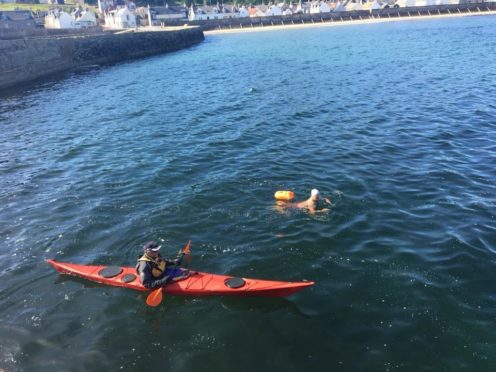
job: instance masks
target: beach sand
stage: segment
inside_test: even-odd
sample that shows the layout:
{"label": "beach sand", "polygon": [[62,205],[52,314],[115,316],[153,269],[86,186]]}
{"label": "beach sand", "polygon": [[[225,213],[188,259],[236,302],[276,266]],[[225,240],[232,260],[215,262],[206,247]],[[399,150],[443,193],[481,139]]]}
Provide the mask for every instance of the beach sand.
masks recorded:
{"label": "beach sand", "polygon": [[348,20],[340,21],[315,23],[295,24],[268,26],[259,26],[240,28],[204,31],[205,36],[212,35],[230,33],[253,32],[273,31],[282,30],[302,28],[324,27],[344,26],[388,22],[397,22],[419,20],[423,20],[471,16],[495,15],[496,11],[483,11],[485,12],[469,13],[459,13],[424,16],[426,15],[418,16],[413,15],[408,17],[380,18],[357,20]]}

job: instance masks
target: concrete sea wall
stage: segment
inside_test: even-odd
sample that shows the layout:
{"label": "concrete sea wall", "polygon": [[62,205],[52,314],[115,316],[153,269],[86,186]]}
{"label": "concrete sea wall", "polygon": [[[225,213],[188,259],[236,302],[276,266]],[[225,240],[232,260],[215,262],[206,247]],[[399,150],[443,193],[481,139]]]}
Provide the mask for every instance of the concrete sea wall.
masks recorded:
{"label": "concrete sea wall", "polygon": [[205,40],[201,28],[193,27],[184,29],[171,31],[135,32],[116,34],[78,35],[38,37],[27,37],[15,39],[10,38],[0,39],[0,90],[4,91],[13,86],[58,73],[89,65],[111,64],[122,61],[150,56],[178,50],[192,46]]}

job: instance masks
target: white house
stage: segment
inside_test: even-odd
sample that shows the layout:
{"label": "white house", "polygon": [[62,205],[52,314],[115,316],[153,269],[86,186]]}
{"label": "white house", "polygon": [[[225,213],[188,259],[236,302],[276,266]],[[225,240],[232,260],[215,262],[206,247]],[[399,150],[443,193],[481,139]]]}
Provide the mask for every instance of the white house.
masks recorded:
{"label": "white house", "polygon": [[239,18],[239,12],[236,6],[225,5],[221,5],[221,12],[225,15],[222,17],[227,18]]}
{"label": "white house", "polygon": [[63,11],[57,10],[51,10],[45,17],[45,28],[52,29],[62,29],[77,28],[74,19],[67,13]]}
{"label": "white house", "polygon": [[144,18],[148,18],[150,25],[159,25],[167,23],[167,21],[187,20],[187,8],[182,7],[178,6],[171,6],[170,8],[167,2],[165,6],[158,6],[150,7],[149,4],[147,8],[142,7],[136,9],[136,14],[138,14]]}
{"label": "white house", "polygon": [[364,9],[362,5],[361,0],[351,0],[345,7],[346,11],[355,11],[362,10]]}
{"label": "white house", "polygon": [[301,0],[295,8],[294,7],[293,13],[296,14],[302,14],[304,13],[304,9],[302,5],[302,4]]}
{"label": "white house", "polygon": [[111,29],[119,29],[134,28],[137,26],[136,21],[136,17],[127,7],[123,7],[116,10],[112,10],[105,14],[105,27]]}
{"label": "white house", "polygon": [[277,5],[271,5],[267,11],[265,12],[265,16],[281,16],[282,14],[282,9]]}
{"label": "white house", "polygon": [[370,6],[370,10],[378,10],[382,9],[382,7],[378,2],[377,0],[374,0]]}
{"label": "white house", "polygon": [[335,7],[334,6],[333,12],[342,12],[346,11],[346,9],[344,5],[344,2],[342,1],[338,1],[338,2]]}
{"label": "white house", "polygon": [[397,3],[400,7],[415,7],[416,5],[416,0],[398,0]]}
{"label": "white house", "polygon": [[324,13],[328,13],[332,10],[326,2],[318,1],[313,1],[310,6],[310,13],[313,14]]}
{"label": "white house", "polygon": [[87,28],[94,27],[98,24],[97,23],[96,17],[94,13],[88,10],[85,10],[80,12],[76,12],[73,14],[75,26],[78,28]]}
{"label": "white house", "polygon": [[360,10],[366,10],[370,11],[372,4],[372,2],[370,1],[365,1],[364,3],[363,1],[361,5],[362,9]]}
{"label": "white house", "polygon": [[249,17],[250,15],[247,8],[243,5],[240,9],[239,7],[238,17],[242,18],[243,17]]}
{"label": "white house", "polygon": [[223,12],[218,6],[210,7],[205,6],[205,7],[195,9],[192,3],[188,15],[188,20],[192,21],[199,20],[214,20],[226,18],[233,18],[233,14]]}

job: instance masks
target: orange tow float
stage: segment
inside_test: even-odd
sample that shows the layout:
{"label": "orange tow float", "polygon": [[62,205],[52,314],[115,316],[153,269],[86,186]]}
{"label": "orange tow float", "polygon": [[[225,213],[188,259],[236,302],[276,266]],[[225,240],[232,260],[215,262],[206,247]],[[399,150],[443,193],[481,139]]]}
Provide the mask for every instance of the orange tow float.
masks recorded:
{"label": "orange tow float", "polygon": [[290,191],[276,191],[274,195],[275,199],[280,200],[284,200],[288,201],[293,199],[295,195],[294,192]]}

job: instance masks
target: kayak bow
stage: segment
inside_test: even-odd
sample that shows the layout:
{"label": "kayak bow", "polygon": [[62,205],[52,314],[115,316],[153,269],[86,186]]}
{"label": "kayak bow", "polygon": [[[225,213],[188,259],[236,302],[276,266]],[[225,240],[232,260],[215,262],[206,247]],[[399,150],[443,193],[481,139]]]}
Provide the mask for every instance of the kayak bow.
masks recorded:
{"label": "kayak bow", "polygon": [[[193,272],[195,273],[183,280],[169,283],[163,287],[163,292],[172,295],[205,296],[217,295],[226,296],[257,296],[286,297],[314,284],[312,281],[294,282],[274,281],[257,279],[243,278],[200,272]],[[135,267],[81,265],[56,261],[48,259],[47,262],[51,264],[60,273],[78,276],[93,281],[113,286],[124,287],[140,291],[150,291],[140,283]]]}

